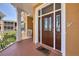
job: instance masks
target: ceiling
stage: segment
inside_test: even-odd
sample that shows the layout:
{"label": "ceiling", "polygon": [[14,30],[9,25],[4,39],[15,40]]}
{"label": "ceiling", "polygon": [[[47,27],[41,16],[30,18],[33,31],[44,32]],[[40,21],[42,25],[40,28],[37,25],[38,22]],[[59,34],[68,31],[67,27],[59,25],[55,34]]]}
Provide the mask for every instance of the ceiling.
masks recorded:
{"label": "ceiling", "polygon": [[17,8],[19,8],[25,12],[29,15],[32,16],[33,14],[33,7],[38,3],[12,3],[13,6]]}

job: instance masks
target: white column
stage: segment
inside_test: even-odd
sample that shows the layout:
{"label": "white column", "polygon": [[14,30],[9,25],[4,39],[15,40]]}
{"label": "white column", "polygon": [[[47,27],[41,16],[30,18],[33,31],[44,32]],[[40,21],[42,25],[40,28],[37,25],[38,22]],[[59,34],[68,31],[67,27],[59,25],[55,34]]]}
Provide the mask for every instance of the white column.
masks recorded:
{"label": "white column", "polygon": [[65,3],[62,3],[61,8],[62,6],[61,17],[61,31],[62,29],[61,34],[61,41],[62,39],[61,43],[61,47],[62,55],[65,56],[66,54],[66,10]]}
{"label": "white column", "polygon": [[21,11],[18,7],[17,9],[17,30],[16,41],[18,41],[22,40],[21,35]]}
{"label": "white column", "polygon": [[54,6],[54,27],[53,32],[53,36],[54,42],[53,40],[54,45],[54,49],[56,49],[55,46],[55,2],[53,8]]}

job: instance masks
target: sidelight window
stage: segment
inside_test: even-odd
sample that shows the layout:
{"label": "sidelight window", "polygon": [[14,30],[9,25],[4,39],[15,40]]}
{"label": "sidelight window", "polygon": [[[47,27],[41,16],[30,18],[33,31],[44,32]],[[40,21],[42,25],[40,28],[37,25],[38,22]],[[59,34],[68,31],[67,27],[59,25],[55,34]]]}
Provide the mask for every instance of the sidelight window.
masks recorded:
{"label": "sidelight window", "polygon": [[59,32],[60,32],[60,15],[56,15],[56,31]]}

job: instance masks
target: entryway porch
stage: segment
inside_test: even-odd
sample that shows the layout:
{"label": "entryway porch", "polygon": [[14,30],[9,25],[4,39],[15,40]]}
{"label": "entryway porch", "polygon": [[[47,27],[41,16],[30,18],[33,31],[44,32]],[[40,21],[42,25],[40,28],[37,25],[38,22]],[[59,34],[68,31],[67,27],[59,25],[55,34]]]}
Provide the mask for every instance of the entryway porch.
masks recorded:
{"label": "entryway porch", "polygon": [[[1,52],[0,51],[0,56],[46,56],[48,55],[42,52],[35,48],[37,47],[35,45],[32,41],[32,39],[25,39],[27,40],[23,40],[15,43]],[[57,51],[54,50],[50,51],[49,49],[49,53],[48,56],[62,56],[60,55],[62,54]]]}

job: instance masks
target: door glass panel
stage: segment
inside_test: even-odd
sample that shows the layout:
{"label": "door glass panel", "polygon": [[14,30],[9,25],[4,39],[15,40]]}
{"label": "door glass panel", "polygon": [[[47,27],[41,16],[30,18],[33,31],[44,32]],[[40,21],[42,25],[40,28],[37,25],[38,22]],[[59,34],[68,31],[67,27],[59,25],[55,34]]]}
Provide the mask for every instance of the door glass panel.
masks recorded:
{"label": "door glass panel", "polygon": [[48,18],[44,18],[44,30],[47,31],[48,29]]}
{"label": "door glass panel", "polygon": [[51,24],[52,20],[51,22],[52,18],[50,16],[49,18],[49,31],[53,30],[52,29],[52,22]]}
{"label": "door glass panel", "polygon": [[60,14],[58,15],[56,15],[56,31],[59,32],[60,32]]}

